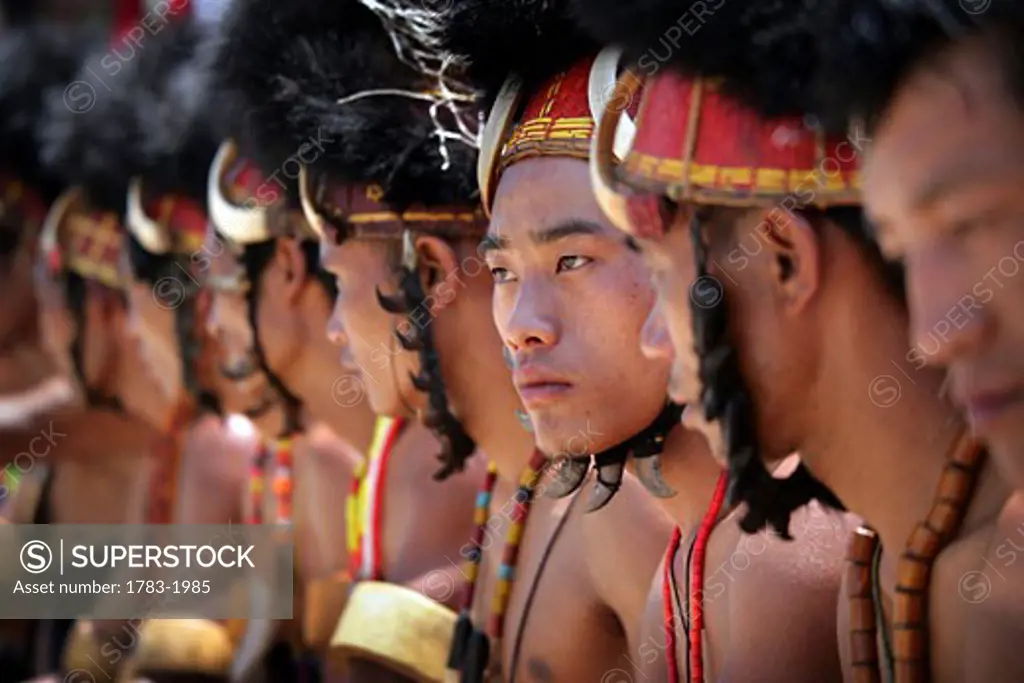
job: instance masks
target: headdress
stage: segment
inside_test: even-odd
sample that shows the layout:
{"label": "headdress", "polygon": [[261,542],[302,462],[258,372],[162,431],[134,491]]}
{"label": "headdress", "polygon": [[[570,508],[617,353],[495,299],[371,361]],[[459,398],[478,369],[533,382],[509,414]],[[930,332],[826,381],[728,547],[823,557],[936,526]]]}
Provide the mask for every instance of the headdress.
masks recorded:
{"label": "headdress", "polygon": [[267,365],[257,324],[259,280],[261,274],[274,255],[277,237],[289,237],[301,240],[308,271],[313,274],[333,301],[337,291],[333,278],[320,269],[317,238],[299,209],[251,161],[240,155],[238,145],[232,140],[226,140],[221,145],[209,171],[207,195],[211,228],[230,251],[237,255],[244,268],[244,274],[218,278],[206,276],[206,285],[214,289],[244,292],[253,342],[252,354],[259,368],[282,399],[285,411],[281,438],[290,439],[300,428],[302,401],[287,388],[282,379]]}
{"label": "headdress", "polygon": [[199,49],[204,37],[202,28],[184,11],[174,18],[155,35],[148,36],[145,45],[110,84],[116,98],[124,108],[125,125],[132,133],[136,154],[126,192],[120,196],[125,205],[125,225],[129,235],[129,253],[136,275],[156,285],[155,296],[168,295],[175,300],[164,302],[174,307],[187,393],[212,405],[212,394],[203,391],[197,368],[201,351],[195,305],[200,286],[193,272],[206,235],[206,177],[218,144],[206,94],[207,66]]}
{"label": "headdress", "polygon": [[[829,126],[840,127],[853,118],[871,128],[885,112],[894,94],[911,71],[925,59],[958,41],[981,35],[990,36],[1008,54],[1017,49],[1024,31],[1024,6],[1012,0],[911,0],[905,2],[893,0],[869,0],[855,3],[826,3],[827,15],[822,21],[820,37],[825,46],[817,66],[817,85],[814,92],[820,101],[821,116]],[[1011,88],[1019,89],[1020,79],[1016,72],[1010,72]]]}
{"label": "headdress", "polygon": [[48,99],[61,96],[74,76],[93,35],[85,30],[74,30],[55,25],[30,25],[7,28],[0,35],[0,230],[11,233],[13,239],[2,242],[14,246],[27,234],[36,235],[43,222],[47,206],[58,194],[62,182],[40,161],[41,129],[38,122],[43,118]]}
{"label": "headdress", "polygon": [[[618,112],[609,109],[599,124],[592,164],[595,191],[608,216],[624,231],[654,239],[664,233],[671,219],[665,211],[665,198],[695,205],[818,210],[859,204],[858,151],[849,142],[828,137],[805,116],[813,99],[808,92],[816,44],[803,1],[723,5],[684,40],[677,35],[664,57],[650,49],[666,39],[665,26],[679,27],[678,6],[667,0],[649,2],[625,15],[624,8],[602,0],[581,0],[582,15],[600,38],[625,44],[636,66],[620,79],[614,97],[631,97],[645,83],[634,145],[622,163],[616,166],[612,149]],[[802,466],[787,480],[774,479],[763,464],[756,441],[755,412],[728,334],[727,302],[708,308],[692,305],[698,352],[701,358],[702,406],[707,418],[721,423],[727,444],[733,503],[746,502],[748,509],[742,525],[748,533],[769,525],[787,538],[790,513],[813,498],[833,507],[842,507],[838,499]],[[691,228],[700,277],[708,272],[702,210],[697,210]]]}
{"label": "headdress", "polygon": [[[322,239],[357,238],[395,240],[404,250],[399,296],[379,296],[384,310],[405,317],[424,302],[412,240],[415,234],[431,234],[454,239],[482,235],[485,225],[476,197],[473,175],[476,110],[472,96],[458,82],[432,37],[437,24],[428,11],[392,0],[302,0],[288,3],[252,0],[235,5],[222,23],[223,42],[217,59],[218,89],[237,99],[240,125],[233,137],[264,172],[294,181],[301,166],[303,181],[299,192],[308,221]],[[420,351],[421,374],[413,379],[416,388],[431,395],[423,421],[443,442],[441,479],[460,469],[476,446],[449,410],[430,326],[403,325],[394,333],[405,349]]]}
{"label": "headdress", "polygon": [[[446,23],[445,47],[466,63],[471,80],[492,105],[483,132],[477,173],[484,209],[490,210],[498,180],[505,169],[522,160],[547,156],[588,159],[597,115],[607,105],[617,105],[626,111],[627,120],[637,112],[632,102],[608,102],[619,70],[619,52],[611,49],[602,51],[576,28],[567,1],[551,2],[540,0],[510,3],[499,0],[469,0],[456,2]],[[659,416],[647,427],[629,440],[593,456],[598,475],[587,509],[592,512],[606,505],[621,485],[626,459],[636,457],[637,472],[649,491],[664,498],[675,494],[660,477],[660,458],[665,436],[678,422],[681,408],[668,403]],[[546,489],[551,496],[565,496],[577,490],[589,472],[591,457],[587,455],[560,460],[555,482]],[[626,124],[618,148],[627,149],[631,132]]]}

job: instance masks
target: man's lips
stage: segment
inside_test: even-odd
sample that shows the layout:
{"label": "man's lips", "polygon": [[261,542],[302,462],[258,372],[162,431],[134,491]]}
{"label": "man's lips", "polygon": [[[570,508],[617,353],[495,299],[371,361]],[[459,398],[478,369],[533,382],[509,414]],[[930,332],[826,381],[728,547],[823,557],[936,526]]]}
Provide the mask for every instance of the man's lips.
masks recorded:
{"label": "man's lips", "polygon": [[1024,390],[1018,387],[1006,387],[995,389],[971,389],[956,392],[956,400],[967,412],[972,424],[982,429],[988,424],[1002,417],[1011,409],[1024,406]]}
{"label": "man's lips", "polygon": [[518,367],[513,376],[513,382],[522,401],[526,406],[535,406],[561,398],[573,387],[573,383],[563,376],[542,369]]}

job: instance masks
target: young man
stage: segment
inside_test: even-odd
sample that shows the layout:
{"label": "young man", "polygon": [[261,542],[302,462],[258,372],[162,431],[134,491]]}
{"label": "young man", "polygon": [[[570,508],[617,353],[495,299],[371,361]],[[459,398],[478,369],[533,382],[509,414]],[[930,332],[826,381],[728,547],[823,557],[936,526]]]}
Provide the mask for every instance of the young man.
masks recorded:
{"label": "young man", "polygon": [[[25,427],[22,432],[3,431],[3,470],[0,474],[0,511],[14,523],[116,523],[140,518],[141,497],[124,493],[137,490],[145,477],[148,449],[153,433],[144,423],[119,408],[113,398],[117,389],[108,379],[115,344],[96,319],[96,291],[109,288],[93,277],[105,254],[87,254],[64,241],[71,253],[61,285],[56,288],[66,324],[54,331],[52,299],[39,290],[47,278],[33,279],[39,247],[39,235],[48,208],[64,185],[64,178],[39,158],[46,100],[63,92],[92,43],[88,35],[51,25],[31,25],[6,29],[0,36],[3,71],[0,87],[0,149],[3,202],[0,230],[3,235],[2,285],[6,295],[2,336],[2,387],[6,396],[2,422],[14,417]],[[30,623],[6,622],[0,640],[0,670],[15,678],[57,668],[69,621],[46,620]],[[63,386],[66,395],[58,401],[44,400],[46,385]],[[71,361],[69,334],[78,340],[77,365]],[[43,418],[38,428],[24,424],[32,416]],[[68,345],[52,344],[55,331]],[[78,390],[103,384],[101,391]],[[73,306],[66,305],[68,293],[73,293]]]}
{"label": "young man", "polygon": [[[987,442],[998,464],[1019,488],[1024,488],[1024,429],[1020,421],[1024,367],[1014,344],[1024,337],[1024,322],[1017,306],[1024,284],[1016,275],[1024,255],[1023,230],[1012,220],[1018,164],[1012,160],[1020,131],[1014,63],[1017,40],[1024,29],[1024,12],[1017,2],[996,2],[977,13],[957,3],[940,1],[897,6],[875,1],[848,11],[854,19],[870,10],[887,32],[873,37],[855,31],[834,55],[827,56],[823,78],[849,66],[849,78],[838,79],[831,94],[843,114],[861,117],[869,123],[871,142],[864,166],[864,201],[879,244],[887,258],[900,261],[905,268],[912,329],[907,361],[917,367],[931,365],[947,367],[952,395],[966,413],[974,433]],[[954,171],[974,164],[978,171]],[[865,60],[865,50],[878,50]]]}
{"label": "young man", "polygon": [[[308,157],[302,197],[309,223],[321,232],[321,262],[337,278],[339,292],[330,328],[348,366],[361,369],[371,404],[381,414],[408,415],[425,412],[424,421],[439,431],[445,450],[442,477],[460,469],[476,444],[496,465],[492,507],[476,513],[485,566],[466,572],[481,579],[475,602],[466,605],[455,639],[469,636],[471,653],[452,664],[468,680],[478,680],[486,663],[480,660],[488,604],[497,604],[489,636],[509,635],[493,646],[492,667],[504,668],[508,676],[577,680],[590,672],[599,677],[626,648],[621,614],[642,609],[645,586],[669,531],[659,509],[647,498],[604,512],[608,519],[631,529],[628,534],[582,524],[579,516],[565,514],[569,502],[531,497],[544,462],[516,413],[520,407],[490,315],[493,283],[475,252],[486,227],[474,195],[472,133],[476,110],[464,87],[446,75],[424,73],[444,58],[406,21],[416,7],[392,7],[379,17],[358,2],[289,4],[251,3],[253,27],[233,27],[230,34],[250,37],[236,47],[235,54],[265,54],[269,60],[240,82],[249,83],[249,103],[259,104],[251,118],[263,135],[259,142],[279,148],[279,160],[317,131],[333,141],[320,156]],[[550,444],[554,456],[574,447],[583,455],[601,439],[602,425],[594,424],[571,444]],[[510,588],[511,567],[495,578],[506,531],[521,558]],[[436,630],[428,642],[441,645],[436,658],[418,671],[438,681],[445,668],[446,642],[438,642]],[[468,538],[440,564],[480,560],[480,552]],[[357,637],[348,612],[341,622],[341,641]],[[617,655],[593,656],[610,642]],[[523,510],[530,501],[528,524],[520,536]],[[623,499],[631,499],[637,485],[630,479]],[[511,510],[516,523],[500,518]],[[508,610],[501,604],[511,588]]]}
{"label": "young man", "polygon": [[1024,659],[1018,654],[1024,620],[1024,576],[1015,563],[1024,515],[1024,432],[1019,424],[1022,366],[1017,345],[1024,337],[1024,320],[1018,306],[1024,287],[1017,275],[1024,252],[1024,233],[1016,219],[1024,113],[1020,105],[1019,48],[1024,32],[1024,9],[1019,3],[998,1],[982,5],[941,1],[929,3],[868,2],[838,9],[824,35],[836,35],[841,21],[859,22],[869,12],[874,32],[844,32],[845,39],[824,55],[820,78],[830,82],[825,117],[842,121],[852,117],[867,123],[870,143],[863,167],[865,205],[875,238],[885,256],[903,265],[907,284],[911,347],[905,358],[917,369],[930,365],[945,368],[952,397],[965,412],[973,432],[987,443],[997,466],[1018,492],[1005,508],[976,569],[964,575],[961,596],[971,604],[967,623],[970,660],[963,677],[978,680],[1019,680],[1024,674]]}
{"label": "young man", "polygon": [[[620,167],[612,159],[615,112],[602,119],[594,161],[595,189],[615,224],[639,238],[657,283],[675,352],[672,395],[698,405],[691,423],[724,439],[735,501],[747,503],[742,528],[751,533],[767,526],[785,532],[792,512],[815,498],[834,507],[841,503],[871,524],[856,535],[839,616],[839,644],[849,680],[877,680],[879,665],[894,680],[961,681],[975,656],[965,645],[966,603],[956,595],[962,575],[975,567],[1008,492],[941,394],[943,377],[938,373],[919,370],[894,402],[877,379],[883,373],[909,370],[905,310],[899,286],[864,233],[855,173],[857,140],[826,139],[803,115],[810,98],[808,54],[799,46],[814,42],[815,21],[798,6],[724,7],[660,63],[643,51],[659,37],[646,31],[666,17],[677,17],[673,3],[652,3],[646,11],[627,15],[609,4],[595,2],[588,17],[603,38],[627,44],[639,68],[621,80],[614,98],[629,98],[646,75],[635,141]],[[774,479],[764,470],[764,460],[799,451],[803,466],[787,479]],[[769,652],[763,653],[773,678],[785,676]],[[751,639],[757,648],[779,643],[762,635]],[[905,425],[927,425],[925,438]]]}
{"label": "young man", "polygon": [[[99,341],[87,338],[71,347],[74,362],[96,373],[95,386],[102,395],[110,396],[114,387],[126,389],[116,397],[159,436],[147,448],[145,510],[140,518],[152,523],[224,521],[239,517],[241,485],[257,443],[251,436],[232,433],[217,415],[200,415],[197,403],[216,404],[216,398],[201,399],[199,394],[214,386],[211,362],[217,350],[202,333],[198,320],[202,313],[184,271],[177,267],[201,245],[206,220],[201,208],[206,184],[201,179],[188,199],[189,186],[181,179],[205,172],[216,148],[215,138],[196,127],[195,103],[196,67],[190,60],[199,37],[194,26],[184,23],[165,27],[110,85],[112,89],[87,112],[70,110],[59,97],[51,103],[44,157],[75,186],[53,210],[52,225],[58,238],[64,230],[87,240],[83,245],[108,267],[111,259],[117,260],[116,276],[126,291],[95,296],[84,284],[73,291],[72,310],[82,310],[81,318],[90,324],[73,326],[75,334],[98,333]],[[112,653],[97,644],[97,661],[116,670],[136,643],[134,630],[124,639],[121,626],[103,624],[103,638],[122,637]],[[98,65],[91,61],[81,68],[80,77],[88,82]],[[65,262],[53,255],[47,265],[61,268]],[[181,636],[198,637],[200,623]],[[137,352],[125,353],[120,344],[138,346]],[[205,622],[207,632],[221,631],[221,626]],[[204,488],[202,496],[193,496],[198,481]],[[156,131],[157,112],[166,116]],[[57,318],[55,328],[68,324],[65,318]],[[122,223],[133,235],[122,238]],[[175,249],[185,252],[178,257],[166,252]],[[89,369],[88,361],[102,364]]]}
{"label": "young man", "polygon": [[[553,40],[565,47],[568,30],[556,24],[547,36],[528,25],[529,33],[542,36],[537,45],[506,29],[498,7],[475,2],[474,20],[464,35],[483,44],[462,49],[477,71],[501,76],[500,60],[516,74],[506,82],[486,127],[485,141],[498,131],[494,157],[483,159],[479,176],[485,200],[493,198],[492,221],[484,249],[495,283],[495,318],[501,335],[516,361],[514,375],[541,442],[559,439],[580,415],[610,426],[609,442],[621,441],[653,420],[663,406],[671,353],[655,336],[654,288],[635,242],[611,226],[592,193],[586,160],[594,127],[595,96],[610,95],[618,64],[614,54],[581,49],[585,57],[559,72]],[[838,656],[827,628],[834,623],[843,544],[842,521],[818,510],[803,510],[793,544],[744,539],[722,502],[725,484],[715,495],[720,473],[701,436],[678,425],[678,418],[670,425],[660,463],[663,478],[677,495],[662,502],[681,527],[661,568],[649,585],[645,614],[636,613],[628,652],[616,652],[616,663],[658,681],[678,676],[677,664],[694,611],[679,613],[691,597],[683,586],[690,583],[690,557],[700,545],[707,548],[707,576],[693,582],[691,589],[706,599],[709,644],[700,660],[718,677],[744,679],[768,674],[763,655],[748,656],[754,649],[747,631],[771,615],[790,623],[789,639],[802,642],[786,651],[775,644],[775,662],[788,662],[785,679],[830,680],[838,674]],[[500,30],[524,54],[544,55],[541,60],[528,60],[497,47],[489,60],[486,51],[498,41],[480,17],[497,17]],[[645,346],[641,349],[641,329],[650,312]],[[605,523],[595,514],[583,519],[596,526]],[[666,604],[662,597],[673,590],[679,595]],[[663,484],[652,486],[652,493],[664,495]],[[744,619],[729,617],[742,610]]]}
{"label": "young man", "polygon": [[[214,293],[210,325],[230,354],[230,368],[269,364],[267,374],[295,405],[309,407],[297,465],[299,569],[307,586],[304,639],[315,652],[325,651],[336,626],[350,578],[341,579],[351,565],[346,535],[349,528],[373,535],[371,520],[378,519],[384,576],[420,575],[436,555],[434,527],[460,544],[466,538],[465,519],[477,483],[466,477],[428,488],[421,484],[434,471],[437,444],[426,429],[414,424],[403,430],[388,454],[374,455],[371,440],[374,419],[357,369],[338,372],[337,349],[325,334],[336,291],[335,279],[319,268],[319,242],[306,225],[293,186],[289,195],[242,157],[235,142],[224,142],[210,172],[210,213],[220,234],[209,239],[205,250],[210,256],[208,284]],[[362,515],[347,525],[350,501],[337,491],[349,491],[354,468],[373,475],[360,477],[360,492],[375,484],[382,504],[377,514]],[[424,507],[437,510],[440,517],[417,516],[414,511]],[[367,467],[362,465],[363,452],[373,455]]]}

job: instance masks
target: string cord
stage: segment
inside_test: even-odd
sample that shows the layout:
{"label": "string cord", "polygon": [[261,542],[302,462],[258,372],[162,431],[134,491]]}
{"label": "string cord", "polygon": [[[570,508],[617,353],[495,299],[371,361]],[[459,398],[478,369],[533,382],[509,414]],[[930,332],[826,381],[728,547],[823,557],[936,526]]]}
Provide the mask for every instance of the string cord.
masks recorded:
{"label": "string cord", "polygon": [[[577,493],[570,502],[563,517],[559,521],[544,550],[537,570],[524,603],[523,611],[514,635],[508,683],[515,683],[522,643],[527,621],[545,569],[554,549],[556,543],[572,514],[575,506],[580,497]],[[498,652],[493,654],[500,658],[502,653]]]}

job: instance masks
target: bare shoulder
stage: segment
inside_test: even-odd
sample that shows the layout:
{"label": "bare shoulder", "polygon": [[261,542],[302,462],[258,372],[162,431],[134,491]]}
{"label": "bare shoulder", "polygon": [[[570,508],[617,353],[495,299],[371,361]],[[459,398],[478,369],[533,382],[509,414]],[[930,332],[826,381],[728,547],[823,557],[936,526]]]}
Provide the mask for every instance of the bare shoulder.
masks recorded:
{"label": "bare shoulder", "polygon": [[329,474],[334,478],[340,477],[347,480],[365,459],[365,455],[338,435],[327,425],[320,423],[314,425],[298,440],[297,449],[304,457],[298,458],[298,463],[308,462],[315,469]]}
{"label": "bare shoulder", "polygon": [[794,512],[790,524],[791,541],[769,536],[765,554],[766,568],[776,580],[801,584],[824,582],[832,586],[838,586],[845,563],[846,552],[852,533],[863,522],[854,515],[827,508],[816,502],[812,502]]}
{"label": "bare shoulder", "polygon": [[[581,518],[581,528],[588,546],[598,549],[601,555],[609,553],[620,556],[615,561],[627,563],[634,559],[653,568],[662,555],[675,525],[671,518],[646,490],[636,477],[626,472],[624,476],[622,486],[610,503],[604,509],[588,514],[582,514],[582,505],[577,513]],[[587,487],[592,484],[589,479],[580,495],[588,495]]]}
{"label": "bare shoulder", "polygon": [[[848,538],[859,522],[855,517],[827,509],[813,503],[794,513],[790,527],[791,541],[766,533],[741,536],[728,562],[732,586],[729,592],[729,648],[722,679],[749,680],[754,673],[760,681],[806,681],[841,680],[837,612]],[[778,628],[764,629],[765,623],[777,624]]]}
{"label": "bare shoulder", "polygon": [[441,449],[440,443],[430,430],[413,420],[402,432],[394,445],[392,457],[410,464],[415,460],[422,467],[434,466],[435,470],[438,466],[435,456]]}
{"label": "bare shoulder", "polygon": [[[675,524],[634,476],[626,473],[620,490],[605,508],[594,513],[584,514],[580,505],[573,513],[581,515],[580,524],[589,573],[599,595],[618,614],[624,625],[631,634],[638,632],[647,601],[650,583],[662,558]],[[579,495],[589,495],[585,488]]]}
{"label": "bare shoulder", "polygon": [[1018,493],[1010,498],[996,522],[981,534],[965,539],[963,561],[955,563],[956,572],[944,571],[943,584],[950,588],[955,583],[957,599],[949,615],[964,625],[966,644],[964,655],[968,679],[998,682],[1024,680],[1024,658],[1020,657],[1020,647],[1024,639],[1024,529],[1024,494]]}

